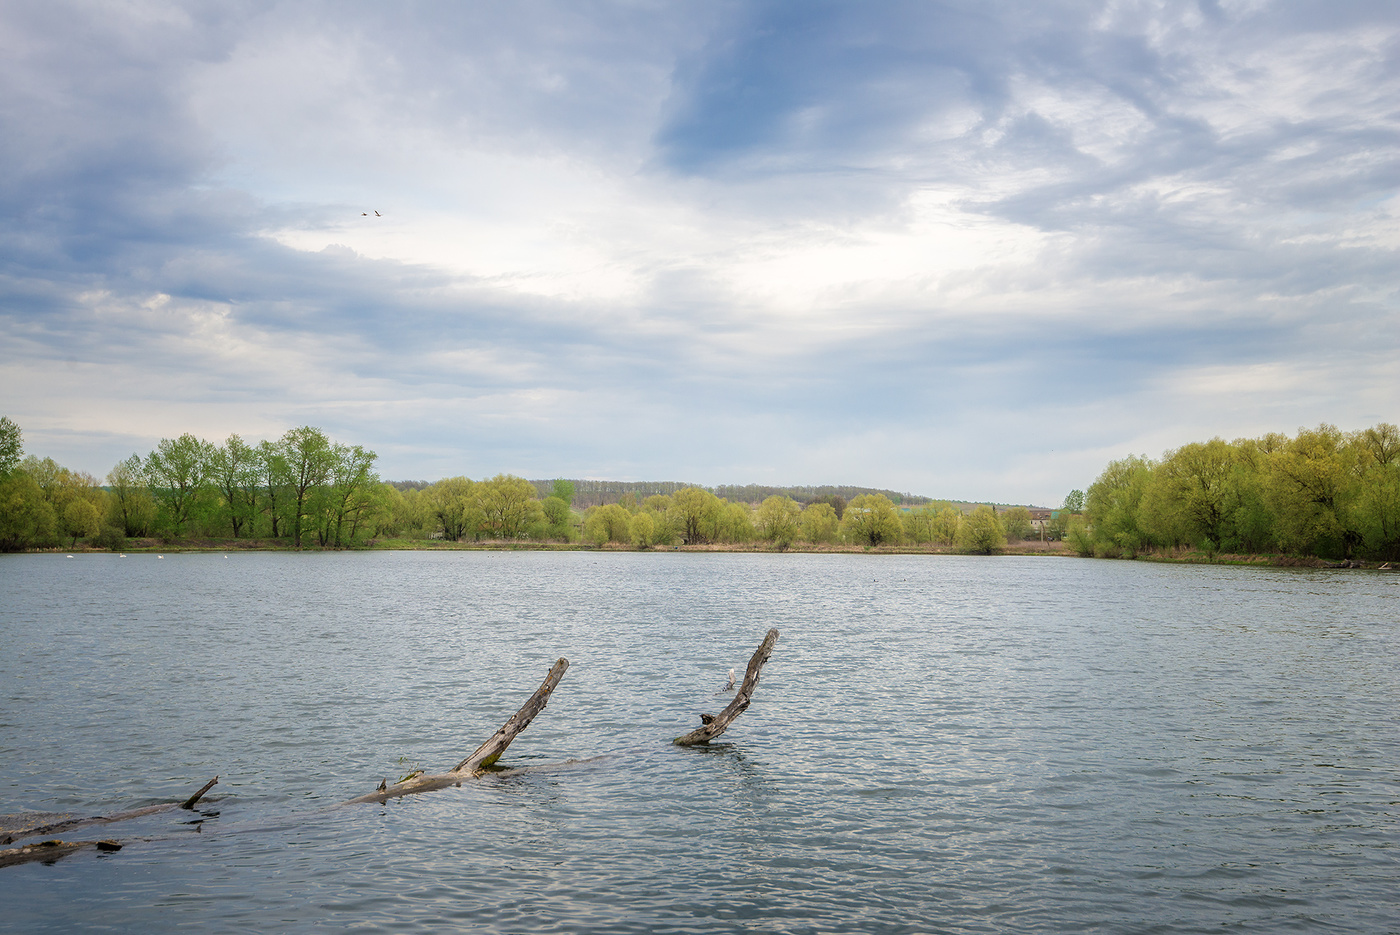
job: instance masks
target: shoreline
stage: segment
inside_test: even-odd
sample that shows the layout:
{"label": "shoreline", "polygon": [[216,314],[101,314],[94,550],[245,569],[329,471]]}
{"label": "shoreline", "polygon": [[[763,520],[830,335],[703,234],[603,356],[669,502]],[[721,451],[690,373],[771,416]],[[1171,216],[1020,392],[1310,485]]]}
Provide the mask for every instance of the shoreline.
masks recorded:
{"label": "shoreline", "polygon": [[[641,549],[618,543],[602,544],[487,540],[472,542],[398,539],[375,541],[351,548],[304,546],[300,549],[276,541],[252,539],[201,539],[177,543],[163,543],[149,539],[132,539],[127,548],[117,551],[89,546],[22,550],[11,554],[150,554],[256,552],[482,551],[710,553],[758,554],[859,554],[882,555],[980,555],[961,551],[952,546],[898,545],[871,547],[842,544],[801,544],[779,549],[771,545],[718,543],[695,545],[664,545]],[[1393,562],[1347,560],[1337,561],[1314,557],[1270,553],[1256,554],[1217,553],[1213,556],[1195,550],[1177,549],[1142,553],[1133,558],[1099,559],[1109,561],[1137,561],[1168,564],[1367,570],[1400,570]],[[1012,556],[1081,557],[1062,542],[1029,541],[1013,544],[982,557]]]}

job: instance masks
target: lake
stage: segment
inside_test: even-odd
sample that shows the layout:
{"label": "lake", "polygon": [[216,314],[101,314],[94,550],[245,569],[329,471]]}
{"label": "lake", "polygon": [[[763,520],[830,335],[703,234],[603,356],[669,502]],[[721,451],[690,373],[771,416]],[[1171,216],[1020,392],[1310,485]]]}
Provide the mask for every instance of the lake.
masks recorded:
{"label": "lake", "polygon": [[[382,932],[617,933],[1400,932],[1400,576],[1381,572],[1182,566],[1040,557],[541,552],[0,555],[0,811],[99,814],[185,798],[216,773],[221,781],[197,809],[63,833],[68,840],[120,839],[123,850],[0,869],[0,932]],[[381,805],[330,807],[416,768],[450,770],[519,707],[561,655],[572,664],[546,709],[501,759],[500,767],[535,767]],[[743,668],[769,626],[782,632],[749,710],[710,748],[680,749],[668,743],[726,705],[725,672]]]}

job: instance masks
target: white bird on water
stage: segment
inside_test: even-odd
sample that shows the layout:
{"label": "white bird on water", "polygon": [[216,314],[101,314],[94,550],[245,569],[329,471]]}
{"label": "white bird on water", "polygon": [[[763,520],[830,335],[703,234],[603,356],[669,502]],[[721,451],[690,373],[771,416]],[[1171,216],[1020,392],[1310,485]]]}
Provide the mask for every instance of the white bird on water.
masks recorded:
{"label": "white bird on water", "polygon": [[727,676],[727,682],[724,691],[728,692],[733,690],[735,686],[735,669],[729,668]]}

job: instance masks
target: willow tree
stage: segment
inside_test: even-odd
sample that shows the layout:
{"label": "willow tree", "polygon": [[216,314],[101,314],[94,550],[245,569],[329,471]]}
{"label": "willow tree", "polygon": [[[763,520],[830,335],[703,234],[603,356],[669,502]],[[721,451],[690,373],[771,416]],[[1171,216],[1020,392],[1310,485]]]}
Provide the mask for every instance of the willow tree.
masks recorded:
{"label": "willow tree", "polygon": [[1130,456],[1122,460],[1111,462],[1087,492],[1085,508],[1088,526],[1092,533],[1096,555],[1132,557],[1151,544],[1150,533],[1143,527],[1140,506],[1152,473],[1153,463],[1144,458]]}
{"label": "willow tree", "polygon": [[1006,546],[1006,537],[1000,520],[992,507],[988,505],[979,505],[969,514],[965,516],[959,526],[955,542],[962,551],[978,554],[992,554],[1000,551]]}
{"label": "willow tree", "polygon": [[1368,549],[1377,556],[1391,560],[1400,559],[1400,428],[1392,424],[1382,423],[1359,434],[1358,441],[1365,455],[1360,477],[1361,488],[1358,503],[1358,518]]}
{"label": "willow tree", "polygon": [[800,536],[803,541],[814,544],[834,542],[838,531],[839,520],[833,506],[827,502],[811,502],[802,510],[800,518]]}
{"label": "willow tree", "polygon": [[[583,527],[583,535],[586,540],[598,546],[611,542],[624,543],[631,541],[631,528],[633,516],[619,503],[612,503],[590,508],[585,517]],[[652,532],[655,532],[654,522]]]}
{"label": "willow tree", "polygon": [[779,548],[786,548],[798,535],[801,512],[800,506],[788,496],[773,495],[767,498],[760,505],[754,520],[754,525],[760,538],[774,542]]}
{"label": "willow tree", "polygon": [[478,494],[484,519],[484,528],[489,537],[499,539],[520,539],[531,526],[543,521],[543,514],[536,496],[537,492],[529,481],[513,475],[499,474],[490,479],[482,481],[478,486]]}
{"label": "willow tree", "polygon": [[1314,429],[1301,429],[1297,436],[1269,457],[1266,495],[1276,517],[1275,533],[1280,544],[1288,551],[1324,555],[1350,555],[1362,539],[1350,511],[1360,494],[1359,479],[1363,450],[1333,425],[1323,424]]}
{"label": "willow tree", "polygon": [[1184,543],[1214,551],[1223,542],[1235,538],[1231,504],[1232,477],[1237,457],[1234,447],[1217,437],[1205,443],[1190,443],[1165,454],[1162,461],[1155,466],[1140,505],[1142,525],[1157,540],[1166,543]]}
{"label": "willow tree", "polygon": [[863,494],[854,497],[846,507],[841,522],[841,533],[847,540],[870,547],[900,542],[902,527],[898,512],[893,503],[884,494]]}
{"label": "willow tree", "polygon": [[683,542],[688,545],[709,541],[714,538],[724,509],[724,503],[712,493],[700,488],[690,487],[679,490],[672,496],[671,513]]}
{"label": "willow tree", "polygon": [[1008,509],[999,517],[1007,540],[1016,542],[1030,538],[1032,530],[1031,516],[1028,508],[1024,506],[1016,506]]}
{"label": "willow tree", "polygon": [[458,541],[465,537],[477,538],[485,521],[475,482],[463,476],[458,476],[438,481],[424,490],[422,496],[427,502],[429,511],[436,520],[446,540]]}

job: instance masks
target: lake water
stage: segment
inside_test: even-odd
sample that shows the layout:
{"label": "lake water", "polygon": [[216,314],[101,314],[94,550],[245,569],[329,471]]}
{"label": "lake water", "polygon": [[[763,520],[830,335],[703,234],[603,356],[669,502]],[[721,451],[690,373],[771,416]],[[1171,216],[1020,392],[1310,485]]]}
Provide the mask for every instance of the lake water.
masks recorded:
{"label": "lake water", "polygon": [[[214,774],[222,778],[197,814],[181,812],[63,834],[66,839],[118,838],[125,849],[0,870],[0,932],[660,932],[665,933],[1400,932],[1400,574],[1175,566],[1055,558],[831,555],[423,552],[318,554],[0,556],[0,813],[69,811],[89,815],[183,799]],[[379,805],[327,808],[417,767],[442,772],[467,755],[520,705],[560,655],[573,663],[551,702],[499,765],[546,767]],[[770,626],[782,634],[749,710],[708,750],[668,745],[722,705],[725,672],[742,668]]]}

